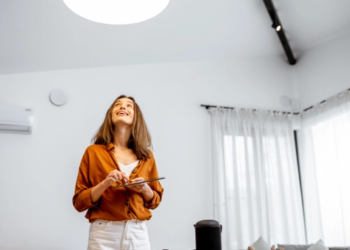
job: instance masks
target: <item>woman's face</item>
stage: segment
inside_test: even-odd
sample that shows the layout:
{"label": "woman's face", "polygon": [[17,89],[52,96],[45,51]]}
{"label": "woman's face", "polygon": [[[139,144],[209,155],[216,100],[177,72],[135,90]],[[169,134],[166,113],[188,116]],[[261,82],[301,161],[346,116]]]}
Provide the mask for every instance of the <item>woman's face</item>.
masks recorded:
{"label": "woman's face", "polygon": [[133,122],[134,116],[134,103],[131,99],[125,98],[121,98],[116,101],[112,110],[112,122],[114,125],[121,124],[126,124],[131,126]]}

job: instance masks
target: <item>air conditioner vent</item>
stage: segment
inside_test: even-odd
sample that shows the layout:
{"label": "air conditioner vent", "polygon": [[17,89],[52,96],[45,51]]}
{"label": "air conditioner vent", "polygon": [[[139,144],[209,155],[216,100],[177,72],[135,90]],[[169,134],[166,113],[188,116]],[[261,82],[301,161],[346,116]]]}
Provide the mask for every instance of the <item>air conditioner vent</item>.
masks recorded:
{"label": "air conditioner vent", "polygon": [[34,117],[32,110],[30,109],[23,108],[10,106],[0,106],[0,132],[11,133],[24,133],[28,134],[32,132],[32,129]]}

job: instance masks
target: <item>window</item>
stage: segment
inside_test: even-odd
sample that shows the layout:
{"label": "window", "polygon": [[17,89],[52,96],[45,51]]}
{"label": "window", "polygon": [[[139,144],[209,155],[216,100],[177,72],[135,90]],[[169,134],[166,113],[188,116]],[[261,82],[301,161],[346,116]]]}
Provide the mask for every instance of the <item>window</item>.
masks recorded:
{"label": "window", "polygon": [[314,149],[315,164],[317,179],[318,194],[321,218],[322,222],[324,239],[327,244],[341,246],[350,244],[350,154],[350,126],[349,113],[345,113],[319,123],[312,127],[312,134]]}

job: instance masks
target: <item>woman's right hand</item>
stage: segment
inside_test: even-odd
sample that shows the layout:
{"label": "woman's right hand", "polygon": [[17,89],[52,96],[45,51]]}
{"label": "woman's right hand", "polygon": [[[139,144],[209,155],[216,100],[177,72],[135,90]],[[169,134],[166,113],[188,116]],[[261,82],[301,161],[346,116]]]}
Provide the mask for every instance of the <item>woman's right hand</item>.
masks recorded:
{"label": "woman's right hand", "polygon": [[108,175],[104,180],[94,187],[92,188],[91,193],[91,199],[92,203],[94,203],[98,201],[105,190],[112,184],[120,180],[124,181],[124,182],[128,180],[129,179],[125,174],[124,172],[119,171],[115,169],[116,170],[111,171]]}
{"label": "woman's right hand", "polygon": [[111,171],[108,175],[103,182],[106,187],[107,187],[116,182],[120,180],[123,180],[121,181],[125,182],[129,179],[124,172],[118,171],[120,170],[114,169],[116,170]]}

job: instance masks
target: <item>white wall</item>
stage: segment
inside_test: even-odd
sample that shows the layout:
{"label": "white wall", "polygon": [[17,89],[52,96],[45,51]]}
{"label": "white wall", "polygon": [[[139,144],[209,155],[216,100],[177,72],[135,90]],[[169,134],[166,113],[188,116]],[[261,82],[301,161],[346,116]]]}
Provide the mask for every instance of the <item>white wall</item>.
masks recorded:
{"label": "white wall", "polygon": [[[277,58],[255,58],[243,60],[206,61],[113,67],[6,75],[0,75],[0,103],[4,103],[33,108],[35,112],[35,126],[32,135],[0,134],[0,249],[17,250],[74,250],[86,248],[89,222],[84,218],[85,213],[79,214],[73,207],[71,202],[79,163],[83,153],[100,124],[108,107],[118,95],[123,94],[134,96],[142,109],[153,138],[155,154],[160,174],[167,178],[162,182],[165,189],[163,202],[154,212],[153,218],[148,223],[152,249],[193,249],[195,245],[194,224],[200,220],[213,218],[210,152],[210,116],[199,104],[213,104],[251,108],[284,110],[278,101],[282,95],[291,95],[293,89],[289,74],[290,66]],[[58,88],[65,90],[69,95],[69,101],[65,106],[57,107],[51,104],[48,97],[51,90]]]}
{"label": "white wall", "polygon": [[350,43],[350,33],[348,33],[330,40],[317,46],[307,50],[302,53],[301,58],[295,66],[296,77],[295,78],[300,100],[301,108],[304,109],[347,89],[350,88],[350,51],[349,47]]}

